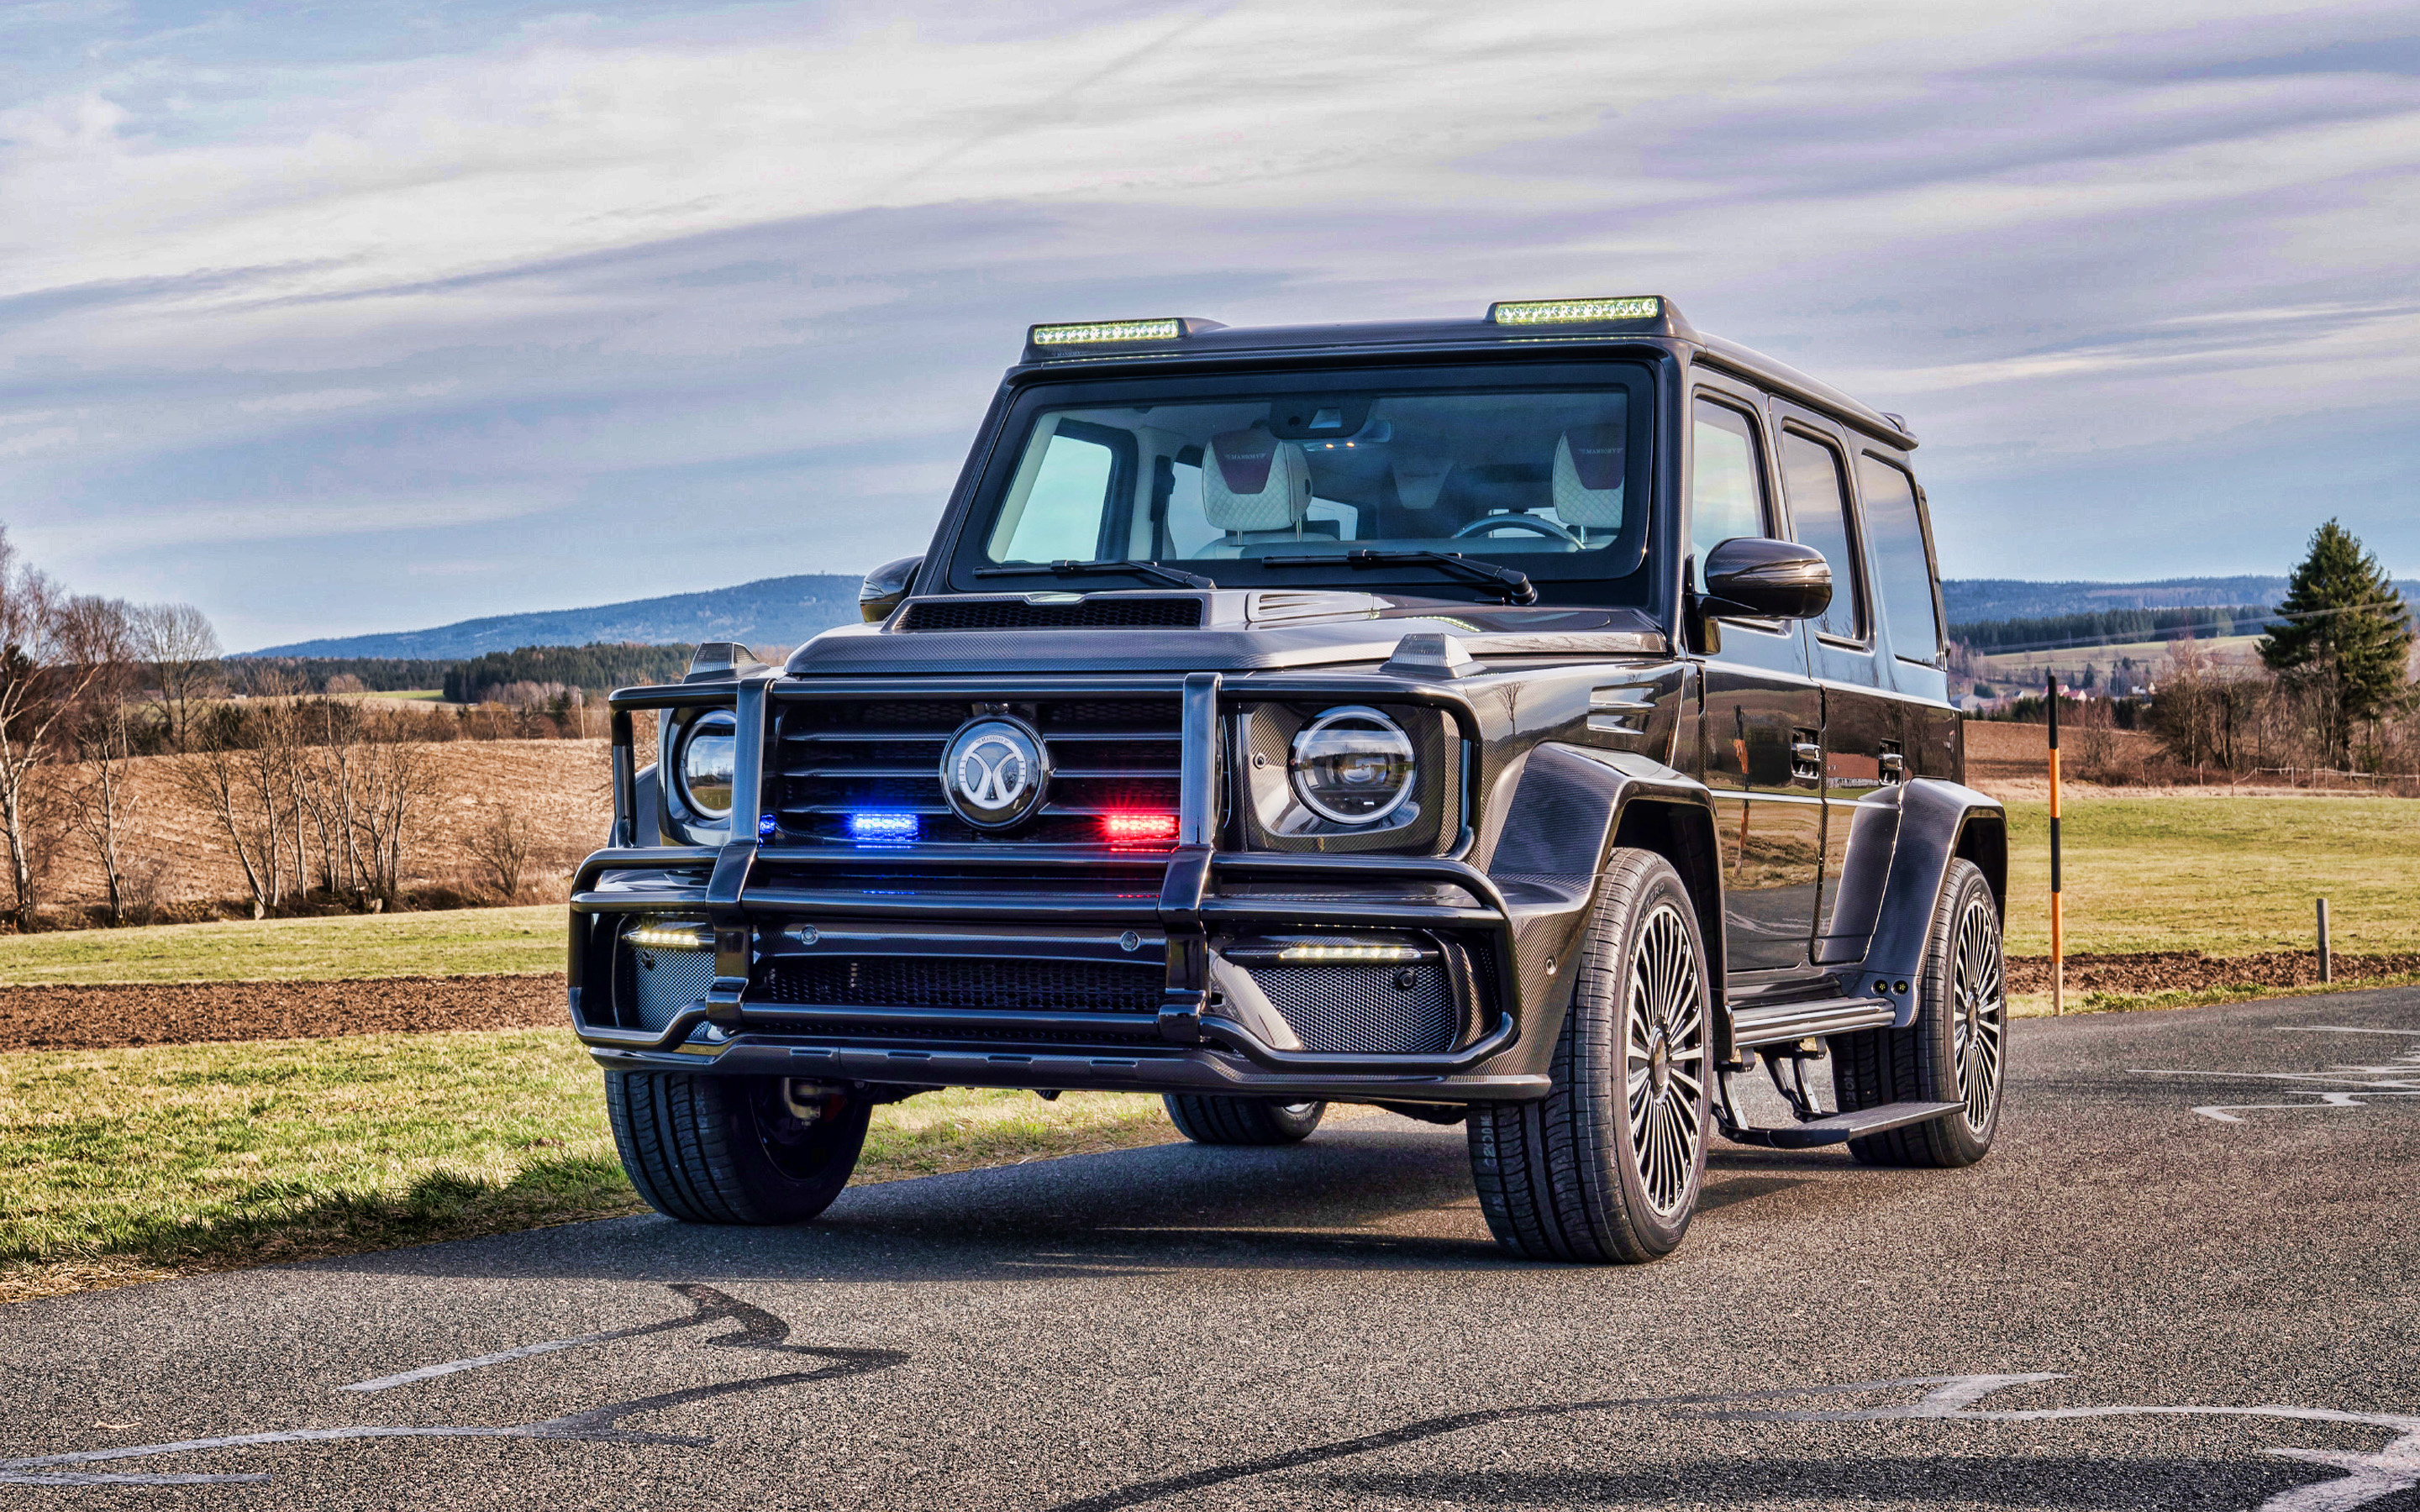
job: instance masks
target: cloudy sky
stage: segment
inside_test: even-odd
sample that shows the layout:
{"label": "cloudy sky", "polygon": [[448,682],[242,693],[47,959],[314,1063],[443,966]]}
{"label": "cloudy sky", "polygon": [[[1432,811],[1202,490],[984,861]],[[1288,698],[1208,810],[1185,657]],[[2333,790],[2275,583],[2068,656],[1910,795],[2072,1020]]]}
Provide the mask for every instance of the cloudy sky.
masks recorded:
{"label": "cloudy sky", "polygon": [[2420,18],[2397,4],[1734,4],[1110,3],[858,6],[635,1],[578,9],[510,0],[8,0],[0,6],[0,520],[32,557],[81,590],[201,604],[233,647],[698,589],[787,572],[854,571],[921,548],[986,397],[1031,320],[1182,312],[1238,323],[1479,314],[1492,298],[1663,291],[1701,327],[1768,350],[1913,420],[1949,574],[2050,579],[2282,571],[2318,520],[2338,514],[2401,573],[2420,564]]}

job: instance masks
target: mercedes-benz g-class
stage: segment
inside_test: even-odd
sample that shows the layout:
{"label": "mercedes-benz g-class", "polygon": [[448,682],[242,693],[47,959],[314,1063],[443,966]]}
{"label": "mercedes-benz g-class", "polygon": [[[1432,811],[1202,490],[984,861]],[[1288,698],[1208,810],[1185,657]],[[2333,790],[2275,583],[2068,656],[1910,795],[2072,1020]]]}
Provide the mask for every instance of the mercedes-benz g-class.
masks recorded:
{"label": "mercedes-benz g-class", "polygon": [[[1841,1142],[1867,1163],[1960,1166],[1986,1152],[2001,1115],[2006,823],[1998,803],[1963,786],[1929,524],[1906,423],[1689,324],[1660,297],[1498,302],[1481,319],[1255,329],[1184,317],[1036,326],[1000,390],[926,552],[866,579],[863,624],[817,635],[776,669],[710,645],[684,682],[613,696],[614,838],[579,871],[571,906],[570,1009],[600,1065],[623,1162],[654,1208],[695,1223],[794,1223],[819,1213],[848,1180],[875,1104],[943,1087],[1157,1092],[1183,1134],[1212,1146],[1300,1141],[1336,1101],[1466,1125],[1485,1218],[1505,1245],[1542,1259],[1644,1260],[1671,1250],[1696,1210],[1710,1134],[1785,1149]],[[641,712],[653,713],[652,764],[633,748]],[[1780,1096],[1745,1095],[1761,1064]]]}

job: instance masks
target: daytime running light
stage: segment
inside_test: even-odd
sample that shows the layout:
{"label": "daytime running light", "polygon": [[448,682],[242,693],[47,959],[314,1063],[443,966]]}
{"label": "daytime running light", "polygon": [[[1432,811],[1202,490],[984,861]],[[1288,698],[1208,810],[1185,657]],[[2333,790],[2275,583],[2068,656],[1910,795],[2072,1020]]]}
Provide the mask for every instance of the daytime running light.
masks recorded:
{"label": "daytime running light", "polygon": [[712,931],[706,924],[670,922],[659,919],[646,919],[627,930],[623,937],[626,943],[635,948],[658,949],[705,951],[713,949]]}

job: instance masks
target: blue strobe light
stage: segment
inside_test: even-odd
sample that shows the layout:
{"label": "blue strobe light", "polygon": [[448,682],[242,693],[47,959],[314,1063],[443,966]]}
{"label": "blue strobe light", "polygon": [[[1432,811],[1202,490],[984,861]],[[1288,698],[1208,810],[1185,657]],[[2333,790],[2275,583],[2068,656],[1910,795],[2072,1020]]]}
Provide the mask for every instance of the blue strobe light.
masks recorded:
{"label": "blue strobe light", "polygon": [[915,813],[872,811],[859,811],[848,815],[847,826],[850,837],[857,841],[885,843],[901,843],[914,841],[919,834],[920,819]]}

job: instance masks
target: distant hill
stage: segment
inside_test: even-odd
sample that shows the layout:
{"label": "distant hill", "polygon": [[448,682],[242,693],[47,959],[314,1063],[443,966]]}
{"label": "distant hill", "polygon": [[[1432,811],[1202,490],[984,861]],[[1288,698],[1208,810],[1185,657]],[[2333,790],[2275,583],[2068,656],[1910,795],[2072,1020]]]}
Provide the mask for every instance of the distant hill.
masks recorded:
{"label": "distant hill", "polygon": [[2248,577],[2171,579],[2141,582],[2067,581],[2041,582],[2011,579],[1944,579],[1942,586],[1945,613],[1952,626],[1978,622],[2069,615],[2099,611],[2180,607],[2275,605],[2286,594],[2288,584],[2285,577]]}
{"label": "distant hill", "polygon": [[326,639],[269,647],[244,654],[251,656],[461,658],[533,646],[568,646],[628,642],[663,644],[729,640],[753,645],[799,643],[826,628],[858,622],[859,577],[805,575],[758,580],[728,588],[582,609],[473,619],[430,629]]}
{"label": "distant hill", "polygon": [[[256,656],[464,658],[524,647],[629,642],[659,645],[725,639],[753,645],[799,643],[826,628],[857,622],[858,577],[808,575],[758,580],[735,587],[582,609],[468,620],[430,629],[319,640],[270,647],[243,655]],[[2086,581],[2040,582],[2011,579],[1946,579],[1943,584],[1945,607],[1950,625],[2137,609],[2275,604],[2288,588],[2282,576],[2160,579],[2131,583]]]}

